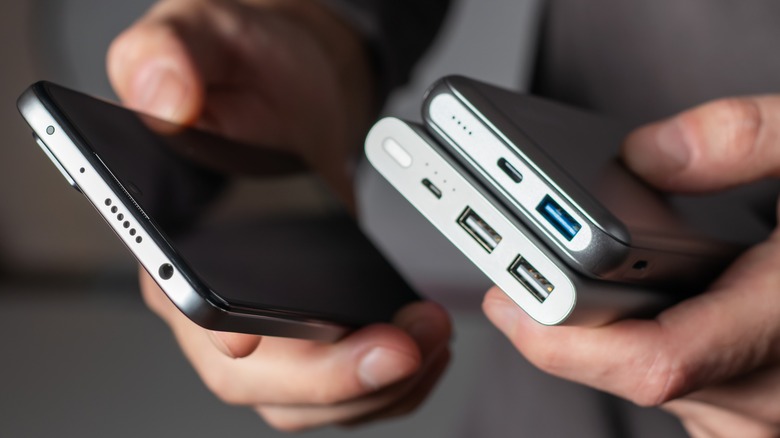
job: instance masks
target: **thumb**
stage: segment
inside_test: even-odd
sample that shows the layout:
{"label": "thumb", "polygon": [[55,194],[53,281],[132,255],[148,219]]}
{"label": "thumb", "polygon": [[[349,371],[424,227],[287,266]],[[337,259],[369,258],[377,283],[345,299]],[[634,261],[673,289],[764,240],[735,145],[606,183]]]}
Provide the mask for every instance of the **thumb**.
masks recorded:
{"label": "thumb", "polygon": [[209,337],[213,345],[225,355],[232,358],[242,358],[247,356],[256,350],[260,343],[262,338],[261,336],[227,332],[209,331]]}
{"label": "thumb", "polygon": [[193,122],[199,117],[204,101],[204,87],[185,45],[176,34],[162,24],[154,22],[140,22],[123,33],[112,44],[107,55],[107,69],[112,86],[124,103],[133,109],[176,123],[188,124]]}
{"label": "thumb", "polygon": [[724,99],[707,103],[679,114],[669,119],[641,127],[629,135],[623,145],[622,154],[627,165],[644,179],[662,189],[676,191],[693,192],[723,189],[766,177],[780,174],[780,148],[776,147],[780,132],[780,96],[757,96],[752,97]]}

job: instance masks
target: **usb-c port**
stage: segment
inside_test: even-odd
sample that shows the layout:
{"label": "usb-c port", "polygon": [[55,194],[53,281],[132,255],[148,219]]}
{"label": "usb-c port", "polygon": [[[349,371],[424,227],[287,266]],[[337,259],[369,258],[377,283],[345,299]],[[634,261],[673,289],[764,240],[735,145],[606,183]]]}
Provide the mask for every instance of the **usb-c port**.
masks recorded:
{"label": "usb-c port", "polygon": [[515,183],[520,183],[523,179],[523,175],[503,157],[498,160],[497,164],[499,168],[511,178]]}

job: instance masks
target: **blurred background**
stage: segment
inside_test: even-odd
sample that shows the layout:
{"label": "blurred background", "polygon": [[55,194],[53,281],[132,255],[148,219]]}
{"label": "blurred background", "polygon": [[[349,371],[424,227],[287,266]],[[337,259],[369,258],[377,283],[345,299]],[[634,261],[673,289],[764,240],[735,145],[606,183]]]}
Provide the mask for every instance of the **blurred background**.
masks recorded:
{"label": "blurred background", "polygon": [[[42,78],[109,99],[114,97],[105,75],[104,56],[111,39],[144,12],[152,0],[23,0],[0,3],[0,57],[3,61],[0,85],[0,124],[3,133],[0,151],[0,416],[0,436],[217,436],[277,436],[250,409],[225,406],[207,391],[179,351],[166,326],[145,309],[137,291],[135,264],[130,256],[80,194],[70,188],[33,141],[15,106],[16,97],[31,83]],[[431,398],[413,415],[355,431],[330,429],[309,434],[318,438],[354,434],[372,437],[410,436],[449,437],[465,427],[458,419],[475,407],[471,401],[488,390],[500,394],[513,391],[533,396],[534,391],[545,391],[562,384],[539,374],[532,382],[486,386],[497,362],[517,368],[529,368],[480,315],[479,302],[488,283],[442,240],[364,165],[358,182],[364,227],[422,292],[435,298],[450,288],[446,304],[452,310],[456,325],[453,364]],[[535,2],[514,0],[463,0],[456,2],[442,34],[408,86],[392,96],[385,113],[418,121],[420,100],[424,87],[443,74],[460,73],[510,87],[522,86],[531,53],[532,19],[522,21]],[[236,188],[238,210],[271,208],[259,201],[263,186],[248,181]],[[316,204],[317,187],[305,179],[289,181],[301,205]],[[547,408],[539,407],[512,413],[518,420],[545,421]],[[561,402],[561,409],[581,410],[573,400]],[[399,229],[416,235],[402,239],[394,238]],[[392,224],[383,220],[391,210]],[[420,242],[426,242],[427,251],[420,251]],[[433,260],[425,254],[441,254]]]}

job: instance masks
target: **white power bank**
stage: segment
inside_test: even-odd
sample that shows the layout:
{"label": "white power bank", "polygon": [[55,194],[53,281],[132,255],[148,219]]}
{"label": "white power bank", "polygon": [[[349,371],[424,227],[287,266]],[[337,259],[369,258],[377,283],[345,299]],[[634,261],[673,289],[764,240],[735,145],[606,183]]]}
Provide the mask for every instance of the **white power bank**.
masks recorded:
{"label": "white power bank", "polygon": [[572,270],[553,253],[485,191],[419,126],[394,118],[385,118],[376,123],[367,136],[365,150],[370,163],[424,216],[468,258],[535,320],[545,325],[566,324],[599,325],[622,317],[651,313],[686,296],[671,289],[653,290],[639,286],[593,279]]}

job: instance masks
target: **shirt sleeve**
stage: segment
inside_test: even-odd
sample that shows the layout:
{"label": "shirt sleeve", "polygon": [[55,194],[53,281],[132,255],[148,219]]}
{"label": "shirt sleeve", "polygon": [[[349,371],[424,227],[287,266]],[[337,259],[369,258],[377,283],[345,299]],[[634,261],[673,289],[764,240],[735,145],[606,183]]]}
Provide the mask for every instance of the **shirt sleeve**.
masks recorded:
{"label": "shirt sleeve", "polygon": [[378,91],[382,100],[393,88],[408,82],[412,68],[431,44],[443,22],[451,0],[320,0],[356,28],[365,38],[378,81]]}

